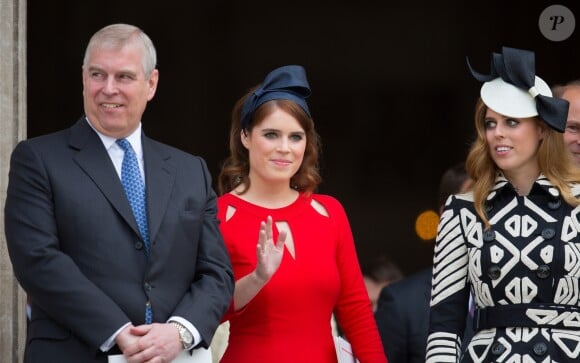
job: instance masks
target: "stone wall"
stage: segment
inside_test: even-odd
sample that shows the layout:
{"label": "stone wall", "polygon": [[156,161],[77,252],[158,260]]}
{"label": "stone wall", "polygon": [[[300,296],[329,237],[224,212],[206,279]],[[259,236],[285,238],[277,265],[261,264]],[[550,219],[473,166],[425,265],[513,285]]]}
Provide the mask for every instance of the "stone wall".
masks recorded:
{"label": "stone wall", "polygon": [[4,217],[3,208],[6,197],[10,154],[16,143],[26,137],[26,0],[0,0],[0,207],[0,273],[0,361],[7,363],[21,363],[26,331],[25,308],[25,295],[14,277],[10,260],[8,256],[4,232]]}

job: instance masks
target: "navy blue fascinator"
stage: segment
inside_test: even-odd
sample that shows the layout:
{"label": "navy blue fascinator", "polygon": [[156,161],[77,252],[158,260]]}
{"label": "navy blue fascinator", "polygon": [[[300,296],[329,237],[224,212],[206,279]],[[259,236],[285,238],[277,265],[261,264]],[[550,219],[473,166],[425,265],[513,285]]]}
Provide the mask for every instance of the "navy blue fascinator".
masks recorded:
{"label": "navy blue fascinator", "polygon": [[472,75],[480,82],[485,82],[482,86],[480,93],[483,101],[488,107],[499,113],[509,117],[521,118],[538,116],[552,128],[560,132],[564,132],[568,113],[569,103],[565,100],[552,97],[552,93],[547,83],[535,74],[535,54],[531,51],[507,47],[502,47],[502,53],[493,53],[491,59],[491,67],[490,74],[485,75],[475,71],[467,59],[467,64]]}
{"label": "navy blue fascinator", "polygon": [[242,130],[246,128],[251,121],[255,110],[264,103],[271,100],[280,99],[285,99],[290,100],[296,103],[310,116],[309,109],[305,99],[311,95],[311,91],[306,76],[305,70],[302,66],[296,65],[289,65],[275,69],[268,74],[260,87],[253,92],[246,100],[243,105],[241,117],[241,124]]}

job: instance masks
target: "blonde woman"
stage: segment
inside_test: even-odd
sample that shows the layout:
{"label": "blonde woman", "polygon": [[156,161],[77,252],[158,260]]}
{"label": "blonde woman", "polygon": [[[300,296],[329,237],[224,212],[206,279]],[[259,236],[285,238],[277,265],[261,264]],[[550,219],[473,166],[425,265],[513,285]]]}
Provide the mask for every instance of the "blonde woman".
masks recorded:
{"label": "blonde woman", "polygon": [[[483,83],[475,114],[476,138],[468,155],[466,168],[474,182],[472,192],[449,197],[440,221],[434,259],[428,344],[426,362],[578,362],[580,358],[580,310],[578,306],[580,295],[580,230],[578,200],[580,176],[571,163],[562,135],[565,128],[568,102],[553,98],[549,86],[535,74],[535,57],[532,51],[503,47],[502,53],[493,55],[491,75],[482,75],[472,70],[474,77]],[[460,347],[470,289],[475,299],[474,328],[475,334],[462,357]]]}

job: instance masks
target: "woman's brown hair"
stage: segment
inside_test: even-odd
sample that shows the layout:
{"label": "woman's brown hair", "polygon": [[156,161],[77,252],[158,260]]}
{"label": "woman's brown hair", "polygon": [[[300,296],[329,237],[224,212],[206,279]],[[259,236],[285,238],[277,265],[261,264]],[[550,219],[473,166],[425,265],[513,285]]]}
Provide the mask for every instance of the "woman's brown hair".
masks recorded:
{"label": "woman's brown hair", "polygon": [[241,113],[244,102],[257,87],[250,90],[235,103],[232,113],[229,140],[230,155],[224,162],[218,178],[218,193],[222,195],[231,191],[243,184],[242,195],[250,188],[249,169],[249,153],[241,141],[241,132],[251,133],[252,129],[277,109],[283,110],[296,119],[305,132],[306,136],[306,147],[302,164],[290,181],[290,187],[306,194],[312,193],[322,180],[318,168],[318,162],[320,150],[320,139],[315,129],[313,120],[300,106],[291,100],[281,99],[270,100],[262,104],[254,111],[252,120],[243,131],[241,125]]}

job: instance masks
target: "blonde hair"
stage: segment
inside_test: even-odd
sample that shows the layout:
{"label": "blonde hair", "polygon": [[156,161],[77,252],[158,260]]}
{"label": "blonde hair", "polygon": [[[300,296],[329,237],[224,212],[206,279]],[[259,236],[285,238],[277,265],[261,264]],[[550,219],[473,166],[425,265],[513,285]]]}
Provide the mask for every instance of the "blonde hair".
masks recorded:
{"label": "blonde hair", "polygon": [[[540,171],[554,186],[558,188],[565,202],[574,207],[580,204],[580,200],[573,195],[570,187],[570,183],[580,183],[580,171],[573,164],[563,138],[562,134],[549,127],[539,118],[535,118],[536,122],[544,129],[544,137],[537,150],[537,158]],[[475,128],[477,133],[476,138],[471,147],[466,162],[466,169],[473,181],[474,206],[477,213],[483,221],[486,228],[491,227],[485,211],[485,201],[494,185],[497,174],[500,170],[492,159],[490,155],[486,137],[485,118],[487,107],[480,98],[477,102],[475,109]]]}

